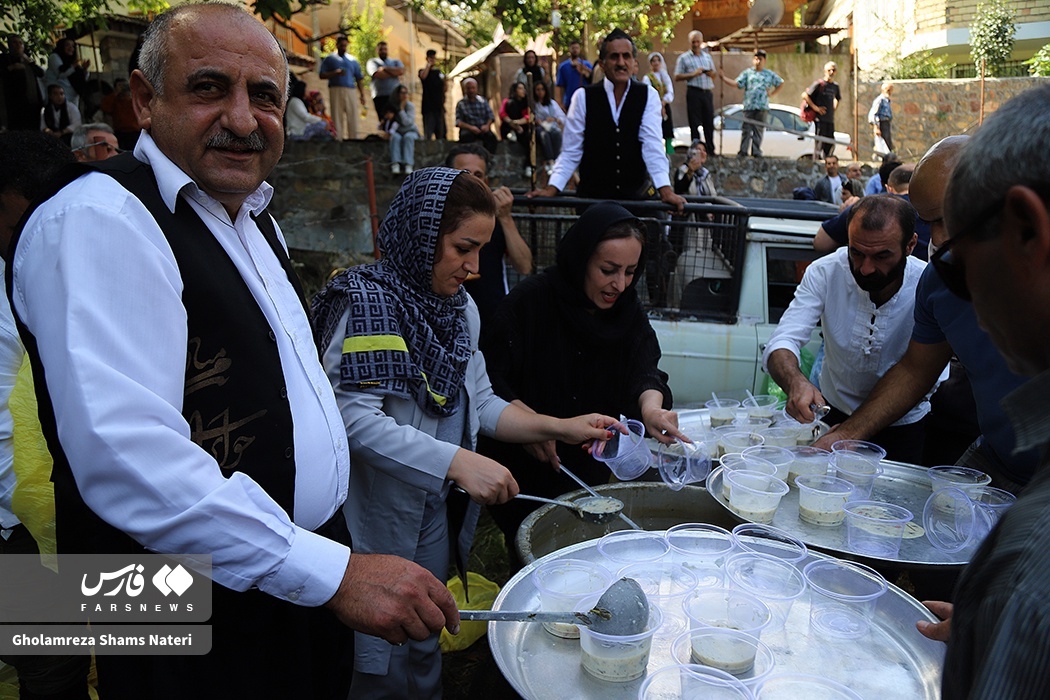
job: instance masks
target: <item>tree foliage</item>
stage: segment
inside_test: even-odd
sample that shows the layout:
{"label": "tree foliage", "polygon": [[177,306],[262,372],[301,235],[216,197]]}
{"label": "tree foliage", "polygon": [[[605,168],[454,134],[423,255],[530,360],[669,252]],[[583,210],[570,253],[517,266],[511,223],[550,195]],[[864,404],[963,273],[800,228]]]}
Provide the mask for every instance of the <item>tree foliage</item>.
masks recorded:
{"label": "tree foliage", "polygon": [[890,65],[884,77],[895,80],[914,79],[939,79],[950,78],[955,64],[949,61],[947,57],[942,55],[935,55],[929,50],[923,50],[901,57],[896,58]]}
{"label": "tree foliage", "polygon": [[79,0],[75,2],[38,0],[4,0],[0,5],[0,29],[5,33],[15,33],[25,41],[27,54],[39,57],[45,56],[52,51],[55,41],[62,33],[63,29],[77,28],[86,31],[106,27],[105,14],[110,11],[110,0]]}
{"label": "tree foliage", "polygon": [[1050,76],[1050,44],[1046,44],[1031,58],[1024,62],[1029,68],[1029,74],[1033,76],[1041,76],[1046,77]]}
{"label": "tree foliage", "polygon": [[[565,50],[570,40],[601,36],[617,26],[633,36],[639,49],[648,49],[657,41],[669,42],[675,27],[692,8],[693,0],[645,0],[638,2],[623,0],[557,0],[561,20],[558,50]],[[467,35],[486,43],[497,20],[516,43],[522,44],[527,40],[551,31],[552,0],[414,0],[417,6],[453,23]]]}
{"label": "tree foliage", "polygon": [[979,4],[973,24],[970,29],[971,56],[979,72],[983,62],[986,74],[997,77],[1012,53],[1015,32],[1014,11],[1002,0],[989,0]]}

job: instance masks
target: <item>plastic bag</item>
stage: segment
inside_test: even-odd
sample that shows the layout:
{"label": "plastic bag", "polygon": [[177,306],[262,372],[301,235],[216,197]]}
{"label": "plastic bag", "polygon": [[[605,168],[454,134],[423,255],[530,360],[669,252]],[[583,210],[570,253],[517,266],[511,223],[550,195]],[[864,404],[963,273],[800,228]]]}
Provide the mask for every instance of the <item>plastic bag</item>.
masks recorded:
{"label": "plastic bag", "polygon": [[[760,391],[765,394],[777,396],[781,402],[786,402],[787,396],[783,389],[775,382],[771,376],[765,373],[765,379]],[[801,353],[800,370],[804,376],[809,377],[815,358],[814,354],[807,348],[802,348]]]}
{"label": "plastic bag", "polygon": [[[447,585],[455,600],[459,609],[478,610],[490,610],[500,590],[499,585],[474,572],[467,572],[468,584],[472,597],[469,603],[465,600],[462,582],[459,576],[453,577]],[[442,653],[464,650],[486,634],[487,622],[479,621],[462,621],[459,635],[451,635],[445,628],[441,632],[439,643]]]}

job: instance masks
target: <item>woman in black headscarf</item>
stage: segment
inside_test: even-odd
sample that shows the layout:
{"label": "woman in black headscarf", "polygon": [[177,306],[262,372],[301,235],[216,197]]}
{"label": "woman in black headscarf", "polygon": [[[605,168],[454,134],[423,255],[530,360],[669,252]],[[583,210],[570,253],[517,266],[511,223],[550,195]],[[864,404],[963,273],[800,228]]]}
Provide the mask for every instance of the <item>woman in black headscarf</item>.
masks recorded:
{"label": "woman in black headscarf", "polygon": [[[494,396],[477,343],[480,324],[477,308],[461,285],[469,274],[478,272],[478,250],[491,238],[497,207],[488,186],[468,173],[447,168],[426,168],[409,175],[393,200],[376,239],[383,256],[378,262],[351,268],[337,275],[313,301],[314,334],[343,418],[352,455],[349,489],[344,509],[355,551],[399,555],[423,565],[443,582],[448,576],[451,537],[461,568],[468,553],[481,503],[502,502],[518,492],[505,467],[473,451],[479,433],[501,440],[565,440],[574,444],[605,438],[614,418],[593,414],[562,419],[525,411]],[[396,648],[380,638],[356,634],[353,698],[411,697],[420,700],[441,696],[441,661],[437,635]],[[454,481],[475,500],[462,511],[446,504]]]}
{"label": "woman in black headscarf", "polygon": [[[651,436],[665,443],[680,435],[665,372],[659,371],[660,347],[635,290],[644,262],[644,227],[638,219],[617,203],[605,202],[589,207],[558,244],[556,265],[519,283],[499,305],[482,342],[494,390],[500,397],[546,415],[567,416],[590,410],[642,420]],[[481,450],[511,469],[523,492],[551,497],[576,489],[577,484],[555,470],[559,460],[590,484],[607,483],[611,472],[580,448],[545,443],[523,446],[485,442]],[[533,508],[521,501],[490,508],[510,544],[519,524]],[[542,461],[554,468],[543,468]]]}

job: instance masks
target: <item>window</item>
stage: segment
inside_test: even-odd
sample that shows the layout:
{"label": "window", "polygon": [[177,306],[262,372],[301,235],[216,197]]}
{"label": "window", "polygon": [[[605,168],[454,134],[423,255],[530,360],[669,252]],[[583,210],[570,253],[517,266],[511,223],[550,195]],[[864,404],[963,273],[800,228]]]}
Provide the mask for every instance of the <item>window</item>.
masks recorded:
{"label": "window", "polygon": [[810,247],[804,248],[792,248],[768,246],[766,249],[768,322],[773,324],[778,323],[794,296],[795,291],[808,265],[820,255]]}
{"label": "window", "polygon": [[743,115],[742,110],[735,110],[723,114],[723,129],[727,131],[740,131],[742,128],[742,123],[740,120]]}

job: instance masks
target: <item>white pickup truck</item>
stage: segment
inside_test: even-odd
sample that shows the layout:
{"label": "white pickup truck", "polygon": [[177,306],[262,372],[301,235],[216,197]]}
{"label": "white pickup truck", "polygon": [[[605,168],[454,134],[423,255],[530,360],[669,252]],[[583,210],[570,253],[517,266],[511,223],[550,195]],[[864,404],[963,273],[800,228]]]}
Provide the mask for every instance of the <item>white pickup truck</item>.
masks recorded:
{"label": "white pickup truck", "polygon": [[[805,269],[818,256],[811,243],[821,221],[786,217],[794,204],[801,215],[829,218],[837,212],[830,204],[826,208],[812,203],[777,202],[780,215],[763,215],[762,209],[741,198],[740,203],[750,208],[742,261],[731,273],[739,276],[739,295],[734,313],[714,319],[683,311],[676,315],[661,311],[651,313],[651,323],[659,338],[662,354],[661,367],[668,375],[677,406],[701,405],[711,398],[711,392],[750,389],[756,393],[762,390],[767,376],[761,369],[761,358],[765,345],[790,301]],[[816,332],[809,348],[815,353],[820,344]]]}

